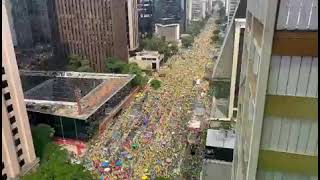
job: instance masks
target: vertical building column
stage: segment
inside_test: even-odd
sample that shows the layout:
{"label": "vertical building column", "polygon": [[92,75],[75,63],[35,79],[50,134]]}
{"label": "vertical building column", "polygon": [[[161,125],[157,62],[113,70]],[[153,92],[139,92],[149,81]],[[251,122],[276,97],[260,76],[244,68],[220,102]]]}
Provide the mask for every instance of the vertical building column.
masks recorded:
{"label": "vertical building column", "polygon": [[21,86],[21,82],[17,65],[15,54],[13,47],[12,38],[10,31],[7,14],[7,11],[4,3],[2,0],[2,60],[3,66],[6,72],[7,76],[8,87],[11,95],[12,101],[12,105],[19,130],[19,136],[21,140],[24,152],[25,162],[26,164],[33,163],[36,159],[30,128],[29,122],[24,101],[23,92]]}
{"label": "vertical building column", "polygon": [[[8,178],[13,178],[19,175],[20,171],[20,167],[19,166],[15,147],[10,125],[8,121],[9,118],[5,108],[2,108],[2,161],[4,162],[5,166],[6,173]],[[6,105],[4,101],[4,97],[2,94],[2,107],[6,107]]]}

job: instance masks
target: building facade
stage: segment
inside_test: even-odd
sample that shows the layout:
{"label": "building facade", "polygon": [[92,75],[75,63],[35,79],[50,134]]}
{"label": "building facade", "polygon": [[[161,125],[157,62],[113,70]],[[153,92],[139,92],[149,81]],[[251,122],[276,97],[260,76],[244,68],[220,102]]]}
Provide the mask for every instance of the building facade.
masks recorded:
{"label": "building facade", "polygon": [[[128,60],[130,46],[133,50],[136,46],[137,40],[136,36],[130,38],[131,35],[137,35],[137,18],[127,18],[137,14],[134,1],[118,0],[111,0],[81,1],[61,0],[63,1],[54,0],[54,9],[56,16],[57,29],[53,31],[56,32],[56,36],[59,40],[57,43],[58,49],[64,50],[63,54],[66,55],[76,54],[88,59],[89,59],[91,67],[93,67],[96,72],[101,72],[104,66],[103,63],[104,59],[111,56],[119,58],[127,62]],[[128,7],[132,7],[132,11],[128,12]]]}
{"label": "building facade", "polygon": [[246,0],[242,0],[240,4],[236,7],[236,11],[227,30],[221,49],[215,52],[215,56],[213,56],[213,60],[216,61],[214,66],[211,80],[212,82],[211,87],[215,93],[214,94],[212,99],[211,116],[211,120],[217,120],[234,121],[237,115],[238,97],[239,75],[241,70],[243,42],[244,37],[244,33],[246,22],[245,15],[246,17]]}
{"label": "building facade", "polygon": [[133,51],[137,49],[139,46],[139,37],[138,18],[138,4],[137,0],[127,0],[126,4],[127,8],[127,25],[128,27],[129,51]]}
{"label": "building facade", "polygon": [[24,174],[34,167],[38,164],[38,160],[35,155],[29,122],[24,101],[23,91],[21,87],[19,73],[14,52],[11,34],[9,24],[5,2],[2,0],[2,73],[2,179],[12,179]]}
{"label": "building facade", "polygon": [[168,25],[158,24],[159,23],[155,24],[155,36],[160,37],[158,38],[163,38],[168,42],[174,42],[179,43],[180,37],[180,24],[166,24]]}
{"label": "building facade", "polygon": [[161,61],[164,59],[164,55],[159,53],[160,52],[154,51],[142,51],[136,53],[136,56],[130,58],[129,61],[131,63],[136,63],[140,66],[139,67],[145,70],[152,70],[159,71],[160,69]]}
{"label": "building facade", "polygon": [[138,3],[139,25],[139,33],[141,33],[141,36],[151,35],[153,30],[153,0],[139,0]]}
{"label": "building facade", "polygon": [[16,34],[12,37],[15,37],[16,41],[15,45],[20,48],[32,48],[33,44],[33,39],[31,25],[29,14],[28,5],[28,1],[26,0],[6,0],[5,2],[9,4],[8,8],[12,7],[10,8],[12,9],[8,9],[9,18],[11,15],[12,19],[12,21],[10,17],[9,20],[13,22],[13,25],[15,32],[11,32]]}
{"label": "building facade", "polygon": [[237,135],[232,174],[234,180],[270,179],[318,179],[318,34],[318,0],[312,1],[303,0],[302,2],[279,0],[260,1],[248,0],[247,7],[246,20],[239,88],[239,96],[236,131]]}

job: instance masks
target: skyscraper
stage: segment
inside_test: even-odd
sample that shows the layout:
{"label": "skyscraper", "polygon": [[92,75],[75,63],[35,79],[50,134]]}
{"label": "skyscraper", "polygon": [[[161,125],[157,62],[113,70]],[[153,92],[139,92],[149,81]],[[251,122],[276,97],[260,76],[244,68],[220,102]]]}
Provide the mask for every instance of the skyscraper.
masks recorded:
{"label": "skyscraper", "polygon": [[56,23],[54,26],[55,38],[58,38],[57,45],[58,49],[64,50],[63,54],[65,55],[76,54],[88,59],[90,62],[91,67],[93,67],[95,71],[100,72],[103,70],[104,66],[103,60],[111,56],[119,58],[127,62],[129,54],[129,49],[134,50],[137,46],[138,27],[136,2],[131,0],[105,0],[85,1],[55,0],[53,6],[53,11],[55,18],[53,18]]}
{"label": "skyscraper", "polygon": [[5,3],[6,2],[2,1],[2,179],[16,178],[21,175],[27,172],[38,164],[38,160],[35,155],[29,122],[24,102],[23,91],[22,91],[18,69],[14,52],[12,40]]}

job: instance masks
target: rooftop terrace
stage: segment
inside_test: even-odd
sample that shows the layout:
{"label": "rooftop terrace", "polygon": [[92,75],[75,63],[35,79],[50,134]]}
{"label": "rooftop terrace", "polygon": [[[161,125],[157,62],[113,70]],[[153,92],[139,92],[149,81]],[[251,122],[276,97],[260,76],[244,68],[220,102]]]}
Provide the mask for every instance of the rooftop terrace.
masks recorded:
{"label": "rooftop terrace", "polygon": [[59,116],[85,120],[89,117],[100,107],[104,104],[119,91],[129,83],[133,79],[135,75],[123,74],[109,74],[97,73],[75,72],[51,71],[20,71],[21,79],[25,97],[25,101],[28,111],[37,112]]}

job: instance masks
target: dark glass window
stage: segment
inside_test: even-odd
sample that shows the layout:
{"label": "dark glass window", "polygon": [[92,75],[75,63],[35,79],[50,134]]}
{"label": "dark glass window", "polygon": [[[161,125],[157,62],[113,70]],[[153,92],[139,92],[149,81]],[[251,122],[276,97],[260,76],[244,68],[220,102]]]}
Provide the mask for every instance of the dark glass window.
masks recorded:
{"label": "dark glass window", "polygon": [[11,96],[9,92],[5,93],[4,96],[5,100],[7,100],[11,99]]}
{"label": "dark glass window", "polygon": [[5,80],[3,81],[2,82],[2,88],[4,88],[8,87],[8,84],[6,80]]}
{"label": "dark glass window", "polygon": [[22,149],[20,149],[17,153],[18,157],[20,157],[23,153]]}
{"label": "dark glass window", "polygon": [[21,144],[21,142],[19,138],[15,140],[15,146],[19,146],[17,145]]}
{"label": "dark glass window", "polygon": [[12,135],[15,136],[18,132],[18,128],[16,126],[13,130],[12,128]]}
{"label": "dark glass window", "polygon": [[10,120],[10,124],[12,124],[16,122],[16,120],[14,116],[9,119]]}
{"label": "dark glass window", "polygon": [[20,167],[22,167],[25,163],[24,159],[22,159],[19,163]]}
{"label": "dark glass window", "polygon": [[7,106],[7,109],[8,113],[12,112],[13,111],[13,107],[14,106],[11,105]]}

